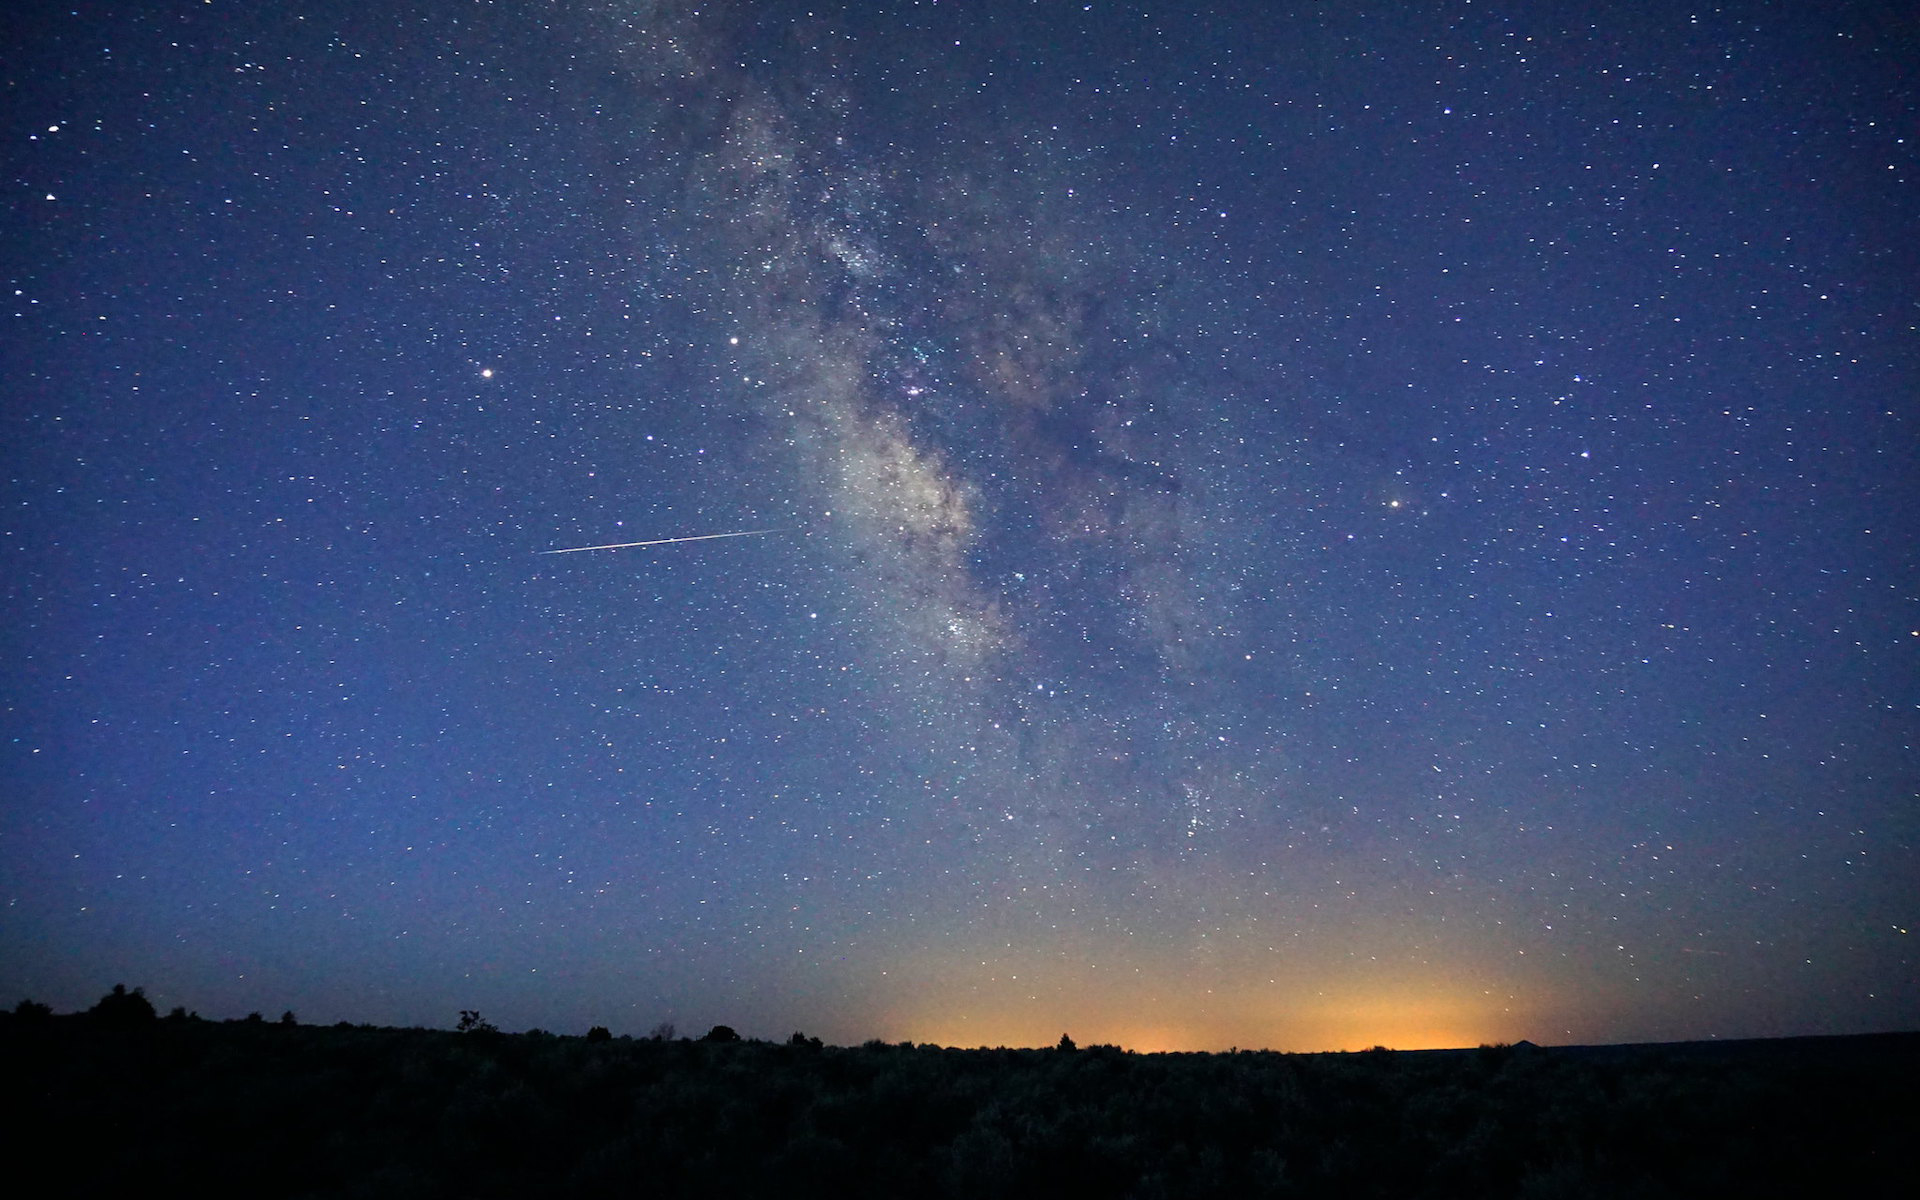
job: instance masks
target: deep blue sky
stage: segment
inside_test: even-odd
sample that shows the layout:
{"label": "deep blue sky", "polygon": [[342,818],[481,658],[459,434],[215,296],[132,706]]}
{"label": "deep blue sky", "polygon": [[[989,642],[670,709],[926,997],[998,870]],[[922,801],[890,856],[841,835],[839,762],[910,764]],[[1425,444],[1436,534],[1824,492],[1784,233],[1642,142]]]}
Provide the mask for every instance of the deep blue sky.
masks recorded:
{"label": "deep blue sky", "polygon": [[[1916,591],[1916,26],[1882,5],[1262,4],[236,4],[223,1],[11,8],[5,20],[5,324],[0,995],[81,1008],[119,979],[213,1017],[294,1008],[305,1019],[444,1025],[474,1007],[505,1028],[730,1024],[751,1035],[980,1043],[1289,1048],[1643,1040],[1908,1029],[1917,1026]],[[754,536],[552,556],[545,549],[752,531]]]}

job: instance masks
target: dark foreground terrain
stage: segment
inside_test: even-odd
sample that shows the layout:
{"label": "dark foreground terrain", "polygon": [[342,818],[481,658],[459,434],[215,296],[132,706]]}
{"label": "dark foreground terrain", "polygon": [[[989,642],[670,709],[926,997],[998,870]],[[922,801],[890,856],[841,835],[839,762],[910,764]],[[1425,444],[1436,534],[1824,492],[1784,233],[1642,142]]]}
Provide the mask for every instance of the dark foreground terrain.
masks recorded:
{"label": "dark foreground terrain", "polygon": [[1132,1054],[1109,1048],[970,1051],[915,1047],[619,1039],[171,1019],[123,1023],[41,1013],[0,1016],[12,1180],[49,1180],[30,1194],[355,1197],[697,1196],[906,1197],[1719,1197],[1912,1194],[1920,1035],[1600,1048],[1493,1047],[1447,1052]]}

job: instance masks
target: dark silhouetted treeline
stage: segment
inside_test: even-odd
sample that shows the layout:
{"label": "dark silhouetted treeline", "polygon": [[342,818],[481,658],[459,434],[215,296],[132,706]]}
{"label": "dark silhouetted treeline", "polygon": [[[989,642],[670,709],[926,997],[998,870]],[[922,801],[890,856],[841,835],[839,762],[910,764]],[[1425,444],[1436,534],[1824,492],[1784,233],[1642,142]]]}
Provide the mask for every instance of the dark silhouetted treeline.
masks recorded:
{"label": "dark silhouetted treeline", "polygon": [[34,1179],[33,1196],[179,1193],[195,1197],[964,1197],[1625,1197],[1904,1196],[1912,1182],[1920,1035],[1579,1049],[1519,1046],[1443,1052],[1131,1054],[1110,1047],[969,1051],[881,1044],[838,1049],[798,1034],[782,1044],[711,1034],[697,1041],[500,1033],[474,1013],[462,1032],[245,1021],[156,1016],[142,994],[121,990],[90,1012],[59,1017],[34,1004],[0,1016],[13,1179]]}

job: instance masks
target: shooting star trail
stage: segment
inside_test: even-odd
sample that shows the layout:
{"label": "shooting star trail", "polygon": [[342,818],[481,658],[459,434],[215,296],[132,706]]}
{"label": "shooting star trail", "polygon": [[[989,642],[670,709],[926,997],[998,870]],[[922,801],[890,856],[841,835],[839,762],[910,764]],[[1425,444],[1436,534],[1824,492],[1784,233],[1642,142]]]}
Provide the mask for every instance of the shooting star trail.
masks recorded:
{"label": "shooting star trail", "polygon": [[654,546],[728,538],[763,535],[791,531],[776,528],[668,538],[625,543],[587,546],[538,551],[542,554],[557,554]]}

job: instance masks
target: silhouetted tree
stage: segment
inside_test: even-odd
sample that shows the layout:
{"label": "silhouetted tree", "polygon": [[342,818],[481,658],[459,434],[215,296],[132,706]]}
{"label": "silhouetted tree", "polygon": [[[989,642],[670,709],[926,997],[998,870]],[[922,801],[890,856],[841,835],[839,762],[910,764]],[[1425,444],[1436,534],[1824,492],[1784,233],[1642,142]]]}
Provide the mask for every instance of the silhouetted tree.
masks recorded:
{"label": "silhouetted tree", "polygon": [[282,1015],[279,1021],[280,1025],[287,1027],[295,1026],[298,1024],[295,1013],[291,1010],[286,1010]]}
{"label": "silhouetted tree", "polygon": [[51,1017],[53,1009],[48,1005],[24,998],[12,1010],[13,1016],[21,1020],[35,1022],[44,1020]]}
{"label": "silhouetted tree", "polygon": [[1076,1045],[1069,1035],[1063,1033],[1055,1048],[1060,1051],[1073,1051],[1077,1049]]}
{"label": "silhouetted tree", "polygon": [[802,1032],[796,1031],[790,1037],[787,1044],[792,1047],[814,1049],[822,1049],[823,1043],[819,1037],[809,1037]]}
{"label": "silhouetted tree", "polygon": [[585,1040],[589,1042],[604,1042],[613,1039],[608,1027],[595,1025],[588,1030]]}
{"label": "silhouetted tree", "polygon": [[455,1030],[461,1033],[484,1034],[498,1033],[497,1028],[476,1010],[461,1010],[459,1021]]}
{"label": "silhouetted tree", "polygon": [[145,997],[143,988],[136,988],[129,992],[124,984],[116,984],[110,993],[103,997],[88,1014],[102,1025],[119,1028],[131,1028],[144,1026],[157,1021],[157,1014],[151,1002]]}
{"label": "silhouetted tree", "polygon": [[677,1033],[675,1025],[668,1021],[663,1021],[654,1027],[647,1036],[647,1040],[658,1042],[667,1042],[675,1040]]}
{"label": "silhouetted tree", "polygon": [[742,1040],[739,1034],[729,1026],[723,1024],[714,1026],[703,1038],[704,1042],[719,1043],[728,1043]]}

